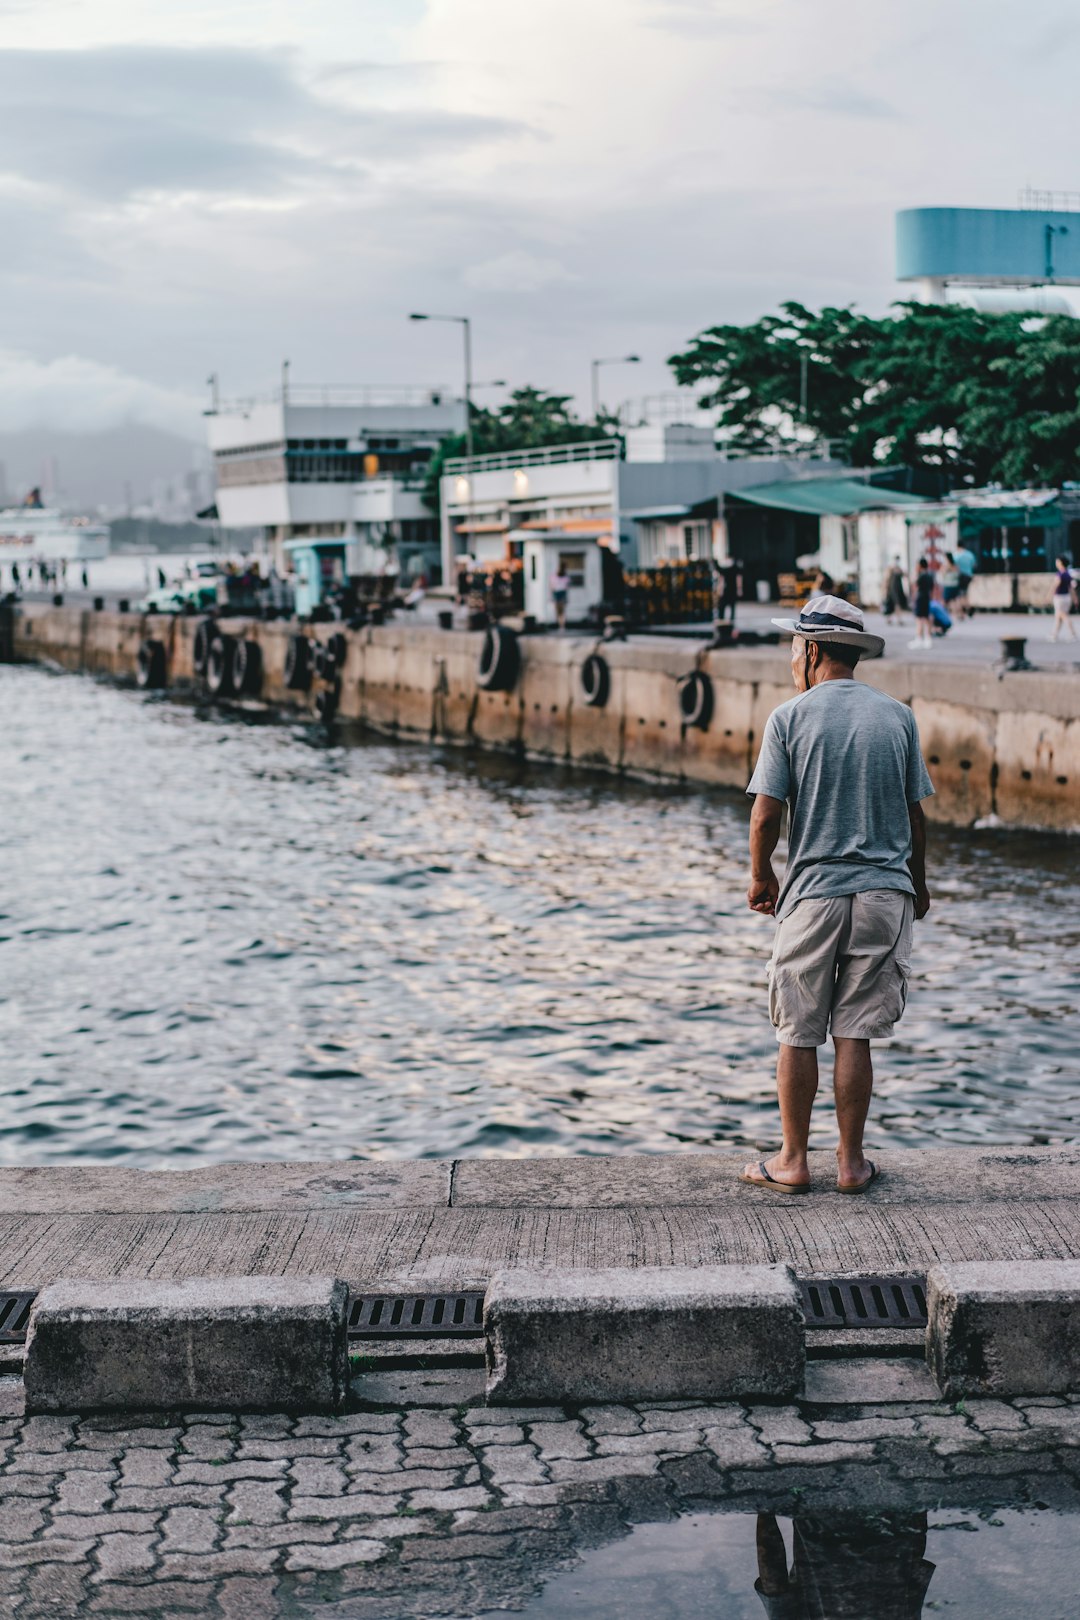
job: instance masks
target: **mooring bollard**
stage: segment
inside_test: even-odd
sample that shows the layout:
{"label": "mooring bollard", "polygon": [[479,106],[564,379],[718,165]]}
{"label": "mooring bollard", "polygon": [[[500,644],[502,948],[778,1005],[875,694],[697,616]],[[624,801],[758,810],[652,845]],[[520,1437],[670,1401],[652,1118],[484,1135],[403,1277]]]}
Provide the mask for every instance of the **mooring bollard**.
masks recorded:
{"label": "mooring bollard", "polygon": [[1026,657],[1026,637],[1000,637],[1002,652],[1002,663],[1005,670],[1010,672],[1028,670],[1034,667]]}

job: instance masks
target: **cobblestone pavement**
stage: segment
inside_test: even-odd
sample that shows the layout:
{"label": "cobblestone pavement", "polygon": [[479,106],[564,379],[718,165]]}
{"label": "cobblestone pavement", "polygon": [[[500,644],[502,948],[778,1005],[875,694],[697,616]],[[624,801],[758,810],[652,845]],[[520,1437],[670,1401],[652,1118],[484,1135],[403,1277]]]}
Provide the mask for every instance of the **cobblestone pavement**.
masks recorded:
{"label": "cobblestone pavement", "polygon": [[0,1614],[19,1618],[212,1616],[217,1620],[264,1620],[315,1615],[381,1620],[476,1616],[496,1608],[521,1608],[554,1570],[571,1565],[584,1549],[624,1536],[632,1524],[694,1511],[910,1509],[1030,1502],[1080,1512],[1080,1396],[1068,1400],[972,1401],[955,1406],[931,1400],[857,1406],[654,1403],[571,1410],[418,1405],[324,1417],[206,1415],[179,1417],[11,1417],[0,1419]]}

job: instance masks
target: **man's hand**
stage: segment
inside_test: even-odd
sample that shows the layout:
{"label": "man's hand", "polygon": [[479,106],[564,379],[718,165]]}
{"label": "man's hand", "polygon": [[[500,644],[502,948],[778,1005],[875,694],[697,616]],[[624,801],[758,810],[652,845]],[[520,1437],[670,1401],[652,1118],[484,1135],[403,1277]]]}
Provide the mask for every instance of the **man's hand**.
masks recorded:
{"label": "man's hand", "polygon": [[767,915],[774,915],[779,892],[779,882],[771,866],[762,877],[752,877],[747,892],[747,903],[751,910]]}
{"label": "man's hand", "polygon": [[924,884],[916,887],[914,916],[916,920],[921,920],[927,915],[931,903],[928,888]]}

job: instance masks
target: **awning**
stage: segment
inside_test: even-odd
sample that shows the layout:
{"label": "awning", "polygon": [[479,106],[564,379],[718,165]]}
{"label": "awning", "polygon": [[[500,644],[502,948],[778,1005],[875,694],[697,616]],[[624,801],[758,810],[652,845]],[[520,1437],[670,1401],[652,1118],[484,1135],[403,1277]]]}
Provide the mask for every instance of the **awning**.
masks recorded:
{"label": "awning", "polygon": [[755,505],[812,516],[849,516],[863,511],[924,507],[936,504],[916,495],[875,486],[853,479],[822,479],[794,480],[730,491],[724,501],[745,501]]}
{"label": "awning", "polygon": [[613,521],[610,515],[599,514],[594,517],[575,517],[544,519],[528,519],[517,526],[521,530],[540,534],[553,532],[564,533],[574,532],[580,535],[611,534]]}
{"label": "awning", "polygon": [[195,516],[197,521],[219,521],[219,515],[216,503],[215,502],[203,509],[196,512]]}
{"label": "awning", "polygon": [[499,520],[478,520],[466,520],[454,525],[455,532],[459,534],[498,534],[507,532],[508,526],[506,522]]}
{"label": "awning", "polygon": [[672,504],[630,510],[623,514],[635,522],[653,521],[668,518],[679,518],[691,516],[691,507],[687,505],[676,505]]}

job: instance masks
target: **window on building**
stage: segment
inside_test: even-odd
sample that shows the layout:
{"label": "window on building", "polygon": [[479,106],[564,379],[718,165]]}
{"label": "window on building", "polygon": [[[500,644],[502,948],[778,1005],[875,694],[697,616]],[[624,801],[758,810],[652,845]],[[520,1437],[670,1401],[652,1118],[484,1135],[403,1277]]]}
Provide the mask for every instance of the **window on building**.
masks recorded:
{"label": "window on building", "polygon": [[702,560],[711,556],[711,526],[706,520],[683,524],[682,532],[683,540],[683,554],[687,560]]}
{"label": "window on building", "polygon": [[585,553],[581,551],[566,552],[560,551],[558,565],[559,572],[568,576],[571,588],[584,588],[586,581],[585,577],[586,561]]}

